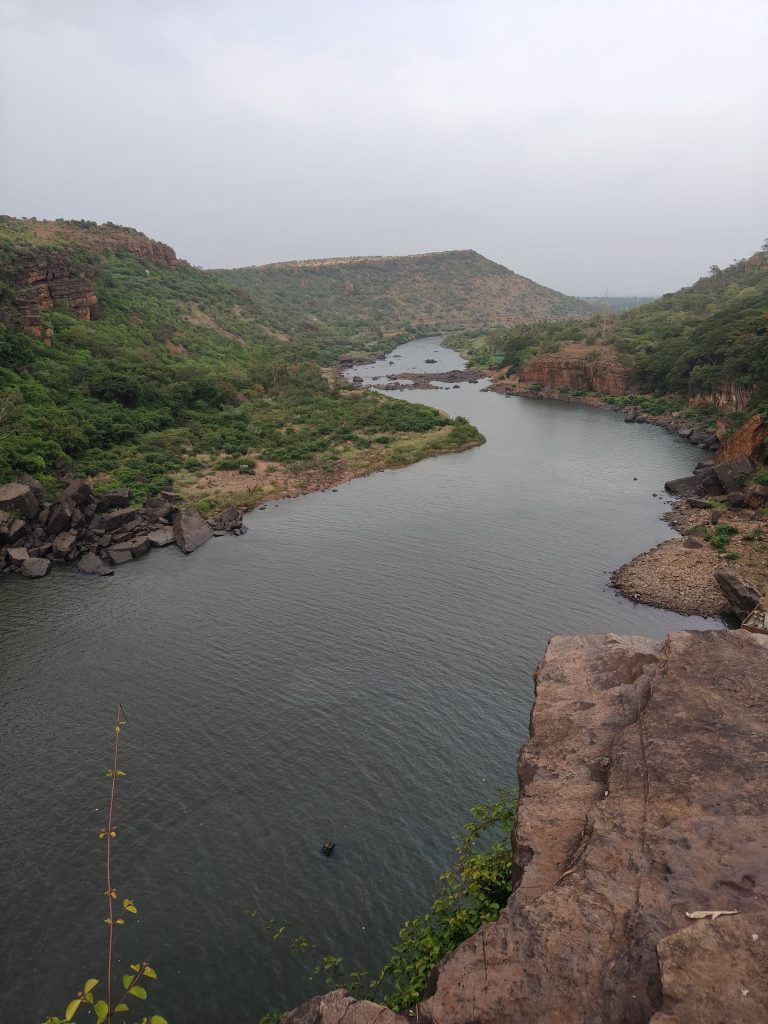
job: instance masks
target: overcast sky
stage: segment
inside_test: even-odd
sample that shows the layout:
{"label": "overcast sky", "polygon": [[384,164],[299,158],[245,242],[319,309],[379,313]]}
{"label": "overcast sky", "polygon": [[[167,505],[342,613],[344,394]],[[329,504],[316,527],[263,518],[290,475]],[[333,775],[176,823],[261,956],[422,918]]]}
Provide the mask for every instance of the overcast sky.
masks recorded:
{"label": "overcast sky", "polygon": [[692,282],[713,263],[724,265],[757,249],[768,232],[768,0],[221,0],[0,0],[0,130],[0,212],[45,218],[74,217],[128,224],[173,245],[180,255],[201,266],[231,266],[335,255],[394,254],[470,247],[528,277],[571,294],[659,294]]}

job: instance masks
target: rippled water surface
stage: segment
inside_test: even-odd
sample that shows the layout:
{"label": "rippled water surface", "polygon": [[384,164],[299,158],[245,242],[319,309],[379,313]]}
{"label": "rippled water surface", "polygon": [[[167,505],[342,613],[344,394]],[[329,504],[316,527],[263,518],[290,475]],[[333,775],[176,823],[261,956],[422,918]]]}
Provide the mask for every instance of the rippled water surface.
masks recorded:
{"label": "rippled water surface", "polygon": [[[633,425],[591,408],[483,394],[479,384],[405,395],[470,418],[488,438],[486,446],[352,482],[338,490],[273,504],[249,516],[247,536],[214,540],[188,558],[175,549],[155,553],[101,580],[58,569],[43,581],[0,578],[0,766],[1,1022],[34,1022],[63,1009],[86,976],[103,976],[103,847],[96,836],[105,813],[113,708],[119,699],[127,712],[115,868],[118,886],[141,910],[118,939],[126,961],[147,957],[158,969],[156,1009],[178,1024],[254,1022],[268,1009],[284,1009],[311,992],[306,970],[263,923],[270,918],[355,963],[375,964],[387,952],[402,919],[423,909],[470,805],[515,782],[515,758],[527,732],[534,668],[552,633],[616,631],[662,637],[669,629],[711,627],[714,623],[632,605],[609,589],[607,573],[630,557],[672,535],[660,518],[663,480],[689,472],[700,453],[655,427]],[[368,378],[401,369],[454,368],[464,363],[432,338],[397,349],[400,358],[354,371]],[[326,838],[338,844],[332,859],[319,854]]]}

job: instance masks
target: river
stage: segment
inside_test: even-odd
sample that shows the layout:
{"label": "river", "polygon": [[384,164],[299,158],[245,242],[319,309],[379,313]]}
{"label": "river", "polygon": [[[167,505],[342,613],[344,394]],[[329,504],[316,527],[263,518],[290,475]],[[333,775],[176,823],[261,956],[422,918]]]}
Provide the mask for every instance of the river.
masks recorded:
{"label": "river", "polygon": [[[661,520],[663,480],[688,474],[701,453],[658,428],[623,424],[622,419],[588,407],[483,394],[481,384],[402,395],[468,417],[488,438],[482,447],[358,480],[329,492],[274,503],[248,516],[248,534],[214,540],[187,558],[175,547],[134,562],[104,580],[57,569],[44,581],[0,578],[0,767],[1,1022],[36,1022],[63,1009],[87,976],[104,977],[103,845],[97,835],[105,817],[114,707],[121,700],[126,712],[114,869],[117,886],[141,911],[117,936],[122,963],[148,958],[158,971],[152,1008],[177,1024],[252,1024],[268,1009],[286,1009],[317,988],[284,939],[272,941],[279,925],[356,964],[379,964],[403,920],[424,909],[470,806],[515,783],[516,753],[526,737],[533,690],[531,674],[551,634],[613,631],[661,637],[672,628],[710,628],[717,623],[634,605],[609,588],[608,573],[632,556],[672,535]],[[400,346],[396,358],[353,371],[367,379],[396,370],[452,369],[464,362],[433,338]],[[326,839],[337,843],[331,859],[319,852]]]}

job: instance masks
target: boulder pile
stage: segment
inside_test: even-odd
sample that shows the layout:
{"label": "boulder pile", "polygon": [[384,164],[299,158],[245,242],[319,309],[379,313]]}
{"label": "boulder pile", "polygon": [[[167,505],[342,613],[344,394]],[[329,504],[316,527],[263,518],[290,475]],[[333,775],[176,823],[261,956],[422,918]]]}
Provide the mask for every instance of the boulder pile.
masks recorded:
{"label": "boulder pile", "polygon": [[75,564],[80,572],[89,575],[112,575],[115,566],[131,561],[155,548],[175,543],[186,553],[192,552],[211,537],[231,533],[239,535],[246,531],[241,509],[229,506],[207,521],[193,508],[183,507],[181,496],[171,491],[162,491],[138,508],[133,504],[130,490],[123,487],[97,496],[88,480],[74,479],[67,482],[52,501],[45,500],[44,489],[38,480],[23,473],[16,481],[0,485],[0,574],[19,572],[27,578],[42,578],[56,565]]}

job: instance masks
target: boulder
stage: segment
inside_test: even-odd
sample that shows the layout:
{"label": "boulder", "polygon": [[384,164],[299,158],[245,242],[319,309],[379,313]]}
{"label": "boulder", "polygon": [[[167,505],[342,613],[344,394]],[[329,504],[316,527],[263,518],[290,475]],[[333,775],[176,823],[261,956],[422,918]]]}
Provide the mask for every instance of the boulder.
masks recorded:
{"label": "boulder", "polygon": [[687,501],[688,506],[692,508],[709,509],[711,506],[710,502],[704,499],[689,497]]}
{"label": "boulder", "polygon": [[182,500],[182,496],[173,491],[165,490],[159,491],[159,497],[165,502],[172,505],[179,504]]}
{"label": "boulder", "polygon": [[714,574],[715,579],[726,598],[733,613],[743,620],[759,604],[762,595],[755,587],[743,580],[733,572],[722,570],[716,570]]}
{"label": "boulder", "polygon": [[694,475],[665,482],[665,489],[671,493],[683,497],[698,497],[722,495],[725,491],[716,472],[715,467],[703,469]]}
{"label": "boulder", "polygon": [[716,433],[712,431],[694,430],[690,435],[689,439],[692,444],[698,445],[704,448],[708,448],[712,444],[718,441],[718,438]]}
{"label": "boulder", "polygon": [[45,523],[46,533],[50,538],[65,530],[70,524],[71,518],[75,508],[74,504],[68,499],[64,499],[56,502],[52,505]]}
{"label": "boulder", "polygon": [[29,485],[16,481],[0,486],[0,510],[13,510],[21,517],[27,520],[33,519],[39,512],[39,500]]}
{"label": "boulder", "polygon": [[175,512],[172,519],[174,536],[177,545],[187,554],[195,550],[213,536],[212,529],[196,510],[187,509]]}
{"label": "boulder", "polygon": [[744,493],[735,491],[727,494],[725,498],[726,503],[731,507],[740,508],[746,507],[747,503],[746,497]]}
{"label": "boulder", "polygon": [[42,502],[44,494],[44,490],[43,486],[38,479],[26,473],[21,473],[18,477],[18,482],[26,485],[31,489],[38,499],[39,502]]}
{"label": "boulder", "polygon": [[102,508],[125,508],[129,506],[131,501],[131,491],[127,488],[118,488],[100,496],[99,502]]}
{"label": "boulder", "polygon": [[222,510],[218,517],[221,527],[226,531],[232,531],[238,529],[242,526],[242,515],[236,507],[232,506],[228,506]]}
{"label": "boulder", "polygon": [[25,559],[21,566],[21,571],[22,575],[28,578],[41,578],[48,574],[51,567],[51,563],[49,559],[42,557],[30,557]]}
{"label": "boulder", "polygon": [[19,546],[17,547],[9,547],[7,551],[7,558],[9,563],[13,566],[21,566],[29,557],[29,553],[27,548],[23,546]]}
{"label": "boulder", "polygon": [[752,484],[747,490],[746,495],[749,506],[753,508],[760,508],[768,504],[768,486]]}
{"label": "boulder", "polygon": [[703,543],[692,536],[686,536],[682,542],[682,548],[690,549],[703,548]]}
{"label": "boulder", "polygon": [[164,527],[152,531],[147,535],[147,539],[152,547],[163,547],[174,543],[174,533],[172,528],[168,527]]}
{"label": "boulder", "polygon": [[745,456],[752,461],[759,461],[765,457],[765,443],[768,438],[768,422],[759,415],[755,415],[740,428],[722,439],[722,446],[716,457],[717,462],[726,463],[740,456]]}
{"label": "boulder", "polygon": [[126,525],[136,519],[136,514],[135,510],[126,507],[124,508],[117,508],[102,517],[102,527],[109,533],[113,533]]}
{"label": "boulder", "polygon": [[113,569],[96,554],[92,552],[87,552],[79,561],[77,565],[78,571],[85,574],[105,576],[108,575],[113,575]]}
{"label": "boulder", "polygon": [[118,565],[131,561],[133,556],[129,550],[121,549],[115,550],[112,548],[107,548],[106,553],[111,560],[113,564]]}
{"label": "boulder", "polygon": [[719,480],[725,492],[739,491],[754,471],[754,464],[745,456],[740,456],[729,461],[715,466],[713,471]]}
{"label": "boulder", "polygon": [[125,551],[130,552],[132,557],[137,557],[146,553],[150,550],[150,542],[147,535],[141,535],[113,545],[108,549],[111,556],[115,552]]}
{"label": "boulder", "polygon": [[74,531],[66,531],[57,535],[53,541],[52,550],[52,554],[56,557],[69,559],[76,554],[77,539],[77,533]]}
{"label": "boulder", "polygon": [[76,479],[71,482],[62,493],[61,497],[65,500],[69,500],[76,506],[82,506],[90,501],[94,498],[92,487],[87,481],[80,479]]}
{"label": "boulder", "polygon": [[10,522],[6,529],[6,541],[9,545],[18,544],[27,533],[27,525],[25,521],[21,519],[15,519]]}

